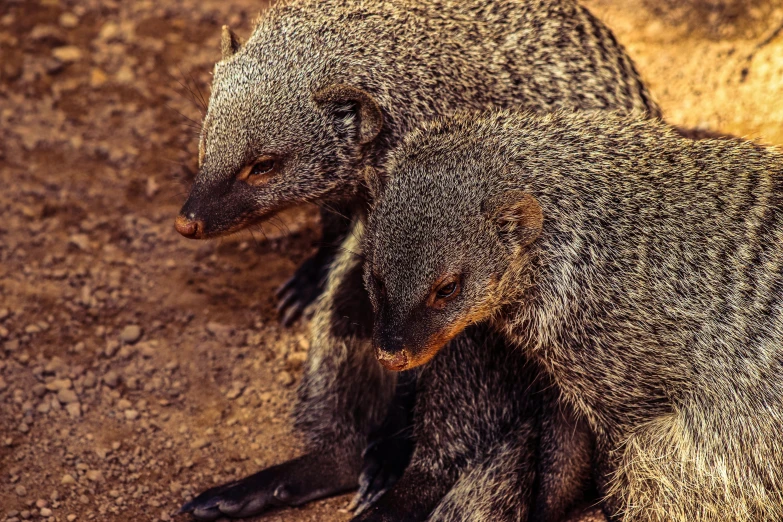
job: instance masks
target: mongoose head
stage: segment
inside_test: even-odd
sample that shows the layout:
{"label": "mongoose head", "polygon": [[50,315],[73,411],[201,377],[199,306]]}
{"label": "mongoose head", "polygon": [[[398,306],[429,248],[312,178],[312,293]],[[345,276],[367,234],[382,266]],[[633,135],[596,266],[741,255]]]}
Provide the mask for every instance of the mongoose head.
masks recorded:
{"label": "mongoose head", "polygon": [[415,133],[392,158],[386,177],[367,168],[368,185],[375,201],[368,220],[363,247],[365,258],[365,281],[375,312],[373,342],[379,361],[391,370],[404,370],[427,362],[449,341],[468,325],[490,319],[508,300],[510,279],[520,292],[525,270],[533,270],[529,254],[542,229],[543,215],[537,200],[523,190],[486,182],[513,167],[507,163],[500,145],[481,139],[467,141],[442,127],[434,127],[428,131]]}
{"label": "mongoose head", "polygon": [[230,30],[224,26],[222,43],[223,59],[216,65],[208,110],[203,122],[199,146],[199,171],[190,194],[175,222],[176,229],[187,238],[206,238],[229,234],[295,204],[337,197],[340,192],[355,190],[356,183],[349,183],[367,149],[380,132],[383,120],[380,108],[370,95],[357,86],[341,84],[328,73],[310,71],[313,61],[302,55],[315,51],[277,53],[268,40],[275,27],[265,28],[263,20],[253,37],[244,47]]}

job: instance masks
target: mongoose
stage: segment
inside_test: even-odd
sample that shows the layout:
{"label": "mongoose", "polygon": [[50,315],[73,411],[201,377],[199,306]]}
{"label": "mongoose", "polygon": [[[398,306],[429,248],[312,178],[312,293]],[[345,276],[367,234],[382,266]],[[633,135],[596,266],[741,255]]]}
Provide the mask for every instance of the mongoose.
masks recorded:
{"label": "mongoose", "polygon": [[[462,109],[518,106],[540,110],[574,107],[659,113],[627,54],[601,22],[572,0],[435,0],[421,1],[347,0],[295,0],[276,4],[263,15],[249,40],[244,44],[227,28],[222,36],[223,59],[215,66],[213,86],[199,144],[199,174],[175,224],[186,237],[205,238],[231,233],[293,205],[311,201],[323,207],[323,245],[282,290],[280,307],[286,324],[322,291],[311,326],[313,338],[295,412],[296,428],[305,435],[309,449],[306,455],[237,482],[207,492],[182,508],[204,518],[251,515],[273,505],[293,505],[354,488],[365,464],[361,456],[370,432],[381,424],[395,395],[396,375],[378,364],[370,347],[372,309],[362,285],[361,251],[349,243],[361,232],[355,226],[369,201],[360,172],[364,166],[382,167],[390,150],[418,123]],[[397,476],[406,463],[404,455],[393,455],[383,463],[381,476]]]}
{"label": "mongoose", "polygon": [[581,114],[560,111],[544,116],[503,112],[481,116],[467,115],[437,122],[412,135],[389,161],[388,176],[368,171],[369,185],[378,197],[365,232],[366,281],[376,314],[374,340],[381,361],[395,370],[421,365],[469,323],[487,323],[544,366],[567,403],[580,412],[596,436],[597,483],[608,515],[623,521],[783,521],[783,388],[777,383],[783,367],[783,153],[741,140],[686,140],[662,123],[591,111]]}

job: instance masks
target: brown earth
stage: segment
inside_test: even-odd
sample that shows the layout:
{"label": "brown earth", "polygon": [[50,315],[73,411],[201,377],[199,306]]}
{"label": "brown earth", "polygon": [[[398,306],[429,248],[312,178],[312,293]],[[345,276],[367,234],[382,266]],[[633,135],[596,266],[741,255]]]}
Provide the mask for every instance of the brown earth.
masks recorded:
{"label": "brown earth", "polygon": [[[178,0],[169,2],[104,0],[6,0],[0,3],[0,364],[0,520],[29,519],[123,521],[168,520],[179,505],[199,490],[296,455],[288,414],[308,343],[304,324],[285,330],[275,320],[273,291],[309,252],[318,235],[313,209],[298,210],[257,230],[215,242],[192,242],[175,234],[171,224],[193,175],[201,104],[208,94],[211,66],[218,57],[219,25],[229,23],[246,36],[261,3],[249,0]],[[672,123],[783,143],[783,35],[772,32],[783,22],[783,9],[758,1],[726,18],[715,12],[719,0],[693,0],[699,11],[665,11],[645,0],[589,0],[588,5],[611,26],[629,50]],[[270,515],[263,520],[348,520],[340,510],[348,496]]]}

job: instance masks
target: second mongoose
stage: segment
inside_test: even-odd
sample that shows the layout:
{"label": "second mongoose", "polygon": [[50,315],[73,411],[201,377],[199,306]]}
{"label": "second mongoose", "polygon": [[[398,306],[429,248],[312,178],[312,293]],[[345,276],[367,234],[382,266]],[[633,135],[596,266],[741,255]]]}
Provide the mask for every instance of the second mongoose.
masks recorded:
{"label": "second mongoose", "polygon": [[625,521],[783,521],[783,365],[783,153],[738,139],[693,141],[682,138],[663,123],[598,112],[579,114],[559,112],[546,116],[501,112],[478,117],[471,115],[443,120],[412,134],[390,160],[388,174],[368,172],[368,183],[377,197],[364,237],[366,282],[375,310],[374,344],[380,359],[389,369],[407,369],[427,362],[446,342],[472,323],[487,323],[543,366],[567,402],[585,418],[596,437],[596,475],[608,516]]}

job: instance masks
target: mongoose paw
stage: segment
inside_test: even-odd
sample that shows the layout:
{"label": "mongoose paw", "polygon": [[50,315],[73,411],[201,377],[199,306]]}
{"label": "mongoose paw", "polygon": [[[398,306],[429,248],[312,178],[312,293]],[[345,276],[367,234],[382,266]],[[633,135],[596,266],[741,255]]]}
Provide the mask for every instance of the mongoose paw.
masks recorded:
{"label": "mongoose paw", "polygon": [[274,502],[273,485],[267,481],[259,480],[259,475],[263,475],[264,471],[237,481],[208,489],[180,508],[178,514],[191,513],[196,520],[211,521],[223,517],[245,517],[260,513],[270,507],[282,505]]}
{"label": "mongoose paw", "polygon": [[301,505],[313,500],[340,493],[356,487],[355,471],[341,469],[340,465],[328,454],[314,452],[266,469],[239,480],[208,489],[181,507],[178,514],[191,513],[196,520],[211,521],[222,517],[239,518],[253,516],[273,508]]}
{"label": "mongoose paw", "polygon": [[409,427],[395,433],[376,435],[376,439],[370,441],[363,454],[364,466],[359,479],[359,488],[347,509],[353,511],[358,516],[367,510],[395,484],[402,475],[410,460],[414,449],[414,444]]}
{"label": "mongoose paw", "polygon": [[291,278],[281,285],[275,294],[279,301],[277,309],[281,321],[284,326],[289,326],[304,313],[307,307],[314,302],[323,291],[325,278],[328,270],[328,263],[324,262],[323,255],[316,254],[304,261]]}

